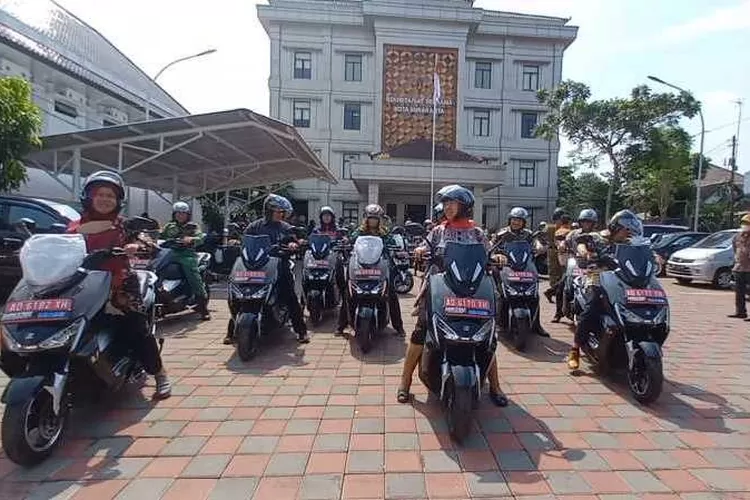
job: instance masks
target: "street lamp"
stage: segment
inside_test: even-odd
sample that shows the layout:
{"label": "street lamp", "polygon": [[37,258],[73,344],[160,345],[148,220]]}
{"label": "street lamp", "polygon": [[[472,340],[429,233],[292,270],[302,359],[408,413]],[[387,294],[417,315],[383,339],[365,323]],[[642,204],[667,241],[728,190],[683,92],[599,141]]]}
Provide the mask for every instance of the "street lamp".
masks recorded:
{"label": "street lamp", "polygon": [[[158,79],[166,70],[175,65],[181,62],[201,57],[215,53],[218,49],[210,49],[191,55],[182,57],[174,60],[162,67],[156,74],[153,78],[155,84]],[[150,96],[147,100],[146,115],[146,121],[150,120]]]}
{"label": "street lamp", "polygon": [[[699,102],[698,112],[701,125],[698,170],[696,184],[696,194],[694,220],[694,231],[698,232],[700,207],[701,185],[704,158],[703,154],[704,150],[705,130],[705,124],[701,103]],[[648,76],[649,79],[674,89],[685,94],[692,95],[691,93],[676,85],[672,84],[654,76]]]}

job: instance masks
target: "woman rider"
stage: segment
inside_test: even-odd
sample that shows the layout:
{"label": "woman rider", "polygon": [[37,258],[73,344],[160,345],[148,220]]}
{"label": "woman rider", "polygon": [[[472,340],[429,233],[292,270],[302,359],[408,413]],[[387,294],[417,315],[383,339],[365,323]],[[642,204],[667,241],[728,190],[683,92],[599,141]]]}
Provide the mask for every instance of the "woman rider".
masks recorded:
{"label": "woman rider", "polygon": [[[438,200],[443,206],[445,221],[435,227],[426,237],[432,248],[436,248],[439,253],[443,252],[447,242],[456,242],[468,244],[481,243],[489,250],[489,243],[483,231],[470,219],[474,203],[474,197],[471,191],[459,185],[449,185],[438,191]],[[427,331],[426,302],[429,293],[426,289],[428,281],[426,278],[415,305],[418,310],[418,319],[407,349],[400,386],[397,393],[397,402],[406,403],[410,400],[410,390],[413,373],[419,363],[422,353]],[[490,399],[498,406],[507,406],[508,400],[500,388],[496,359],[494,357],[488,371],[488,379],[490,387]],[[428,253],[429,246],[420,246],[414,252],[421,257]],[[433,263],[428,272],[432,274],[441,271]]]}

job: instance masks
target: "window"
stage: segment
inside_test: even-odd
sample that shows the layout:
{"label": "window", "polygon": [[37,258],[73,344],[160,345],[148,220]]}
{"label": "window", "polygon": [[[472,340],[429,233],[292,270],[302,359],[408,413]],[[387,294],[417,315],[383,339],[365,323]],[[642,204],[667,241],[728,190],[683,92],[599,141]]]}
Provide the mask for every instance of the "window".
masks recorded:
{"label": "window", "polygon": [[534,187],[536,178],[536,161],[530,160],[521,160],[519,166],[519,187]]}
{"label": "window", "polygon": [[359,204],[356,202],[342,202],[342,217],[345,224],[353,223],[357,223],[359,219]]}
{"label": "window", "polygon": [[533,65],[524,65],[522,75],[522,90],[527,91],[535,91],[539,89],[539,66]]}
{"label": "window", "polygon": [[485,62],[477,61],[475,64],[475,78],[474,87],[482,89],[491,89],[492,63],[490,62]]}
{"label": "window", "polygon": [[362,56],[358,54],[345,54],[345,81],[359,82],[362,81]]}
{"label": "window", "polygon": [[310,101],[306,100],[293,100],[293,126],[300,128],[310,128]]}
{"label": "window", "polygon": [[10,205],[8,209],[8,223],[13,224],[24,218],[28,218],[36,222],[36,232],[45,232],[50,230],[53,224],[58,223],[58,221],[51,215],[37,208],[20,205]]}
{"label": "window", "polygon": [[529,112],[530,113],[521,113],[521,138],[535,138],[535,131],[537,124],[538,114]]}
{"label": "window", "polygon": [[353,161],[358,161],[360,158],[360,154],[356,153],[344,153],[342,161],[342,179],[351,179],[351,167],[350,163]]}
{"label": "window", "polygon": [[76,107],[72,105],[56,100],[54,103],[54,111],[60,114],[73,118],[78,118],[78,112]]}
{"label": "window", "polygon": [[473,113],[473,135],[475,136],[486,137],[490,135],[490,111],[486,110],[476,109]]}
{"label": "window", "polygon": [[311,79],[311,65],[312,61],[310,52],[294,52],[294,79]]}
{"label": "window", "polygon": [[344,103],[344,130],[360,130],[361,124],[361,105],[358,103]]}

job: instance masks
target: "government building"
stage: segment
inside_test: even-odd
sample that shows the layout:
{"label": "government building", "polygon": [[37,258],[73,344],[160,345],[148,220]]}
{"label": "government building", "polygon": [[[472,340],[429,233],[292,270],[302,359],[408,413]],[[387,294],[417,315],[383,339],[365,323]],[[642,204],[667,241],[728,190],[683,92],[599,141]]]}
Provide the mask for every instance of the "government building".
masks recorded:
{"label": "government building", "polygon": [[292,190],[296,211],[313,218],[321,205],[330,205],[348,221],[359,220],[366,203],[379,202],[399,224],[408,218],[418,222],[428,217],[434,196],[430,193],[432,140],[434,75],[439,79],[440,97],[436,113],[434,187],[456,182],[473,189],[476,196],[475,218],[491,229],[501,224],[512,206],[524,206],[533,214],[532,224],[544,220],[555,207],[559,144],[534,137],[534,130],[546,111],[535,98],[538,89],[553,87],[560,82],[564,51],[577,37],[577,28],[560,18],[476,9],[471,0],[269,0],[269,5],[258,5],[258,15],[270,39],[270,116],[294,125],[339,179],[337,186],[314,180],[295,182]]}

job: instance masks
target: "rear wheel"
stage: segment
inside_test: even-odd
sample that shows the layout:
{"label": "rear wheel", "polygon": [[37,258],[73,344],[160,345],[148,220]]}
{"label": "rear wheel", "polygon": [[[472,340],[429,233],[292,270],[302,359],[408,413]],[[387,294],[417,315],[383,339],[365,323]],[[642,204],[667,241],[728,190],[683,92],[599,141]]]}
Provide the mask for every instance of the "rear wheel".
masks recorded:
{"label": "rear wheel", "polygon": [[251,323],[251,324],[243,328],[235,327],[234,337],[236,342],[238,355],[242,361],[249,361],[256,356],[258,349],[258,342],[259,338],[258,331],[258,322],[256,317]]}
{"label": "rear wheel", "polygon": [[30,394],[28,400],[7,405],[4,412],[1,429],[3,449],[10,460],[20,465],[27,466],[38,464],[47,458],[60,443],[67,419],[67,405],[63,401],[60,411],[60,415],[54,415],[51,393],[41,388],[34,394]]}
{"label": "rear wheel", "polygon": [[451,378],[446,385],[446,393],[444,401],[449,431],[452,437],[458,442],[463,441],[469,433],[472,421],[473,399],[473,395],[472,388],[464,387],[457,388]]}
{"label": "rear wheel", "polygon": [[636,400],[640,403],[646,405],[655,401],[661,394],[663,383],[663,369],[661,359],[646,357],[642,354],[640,359],[636,359],[634,365],[633,369],[628,372],[628,381],[631,392]]}

